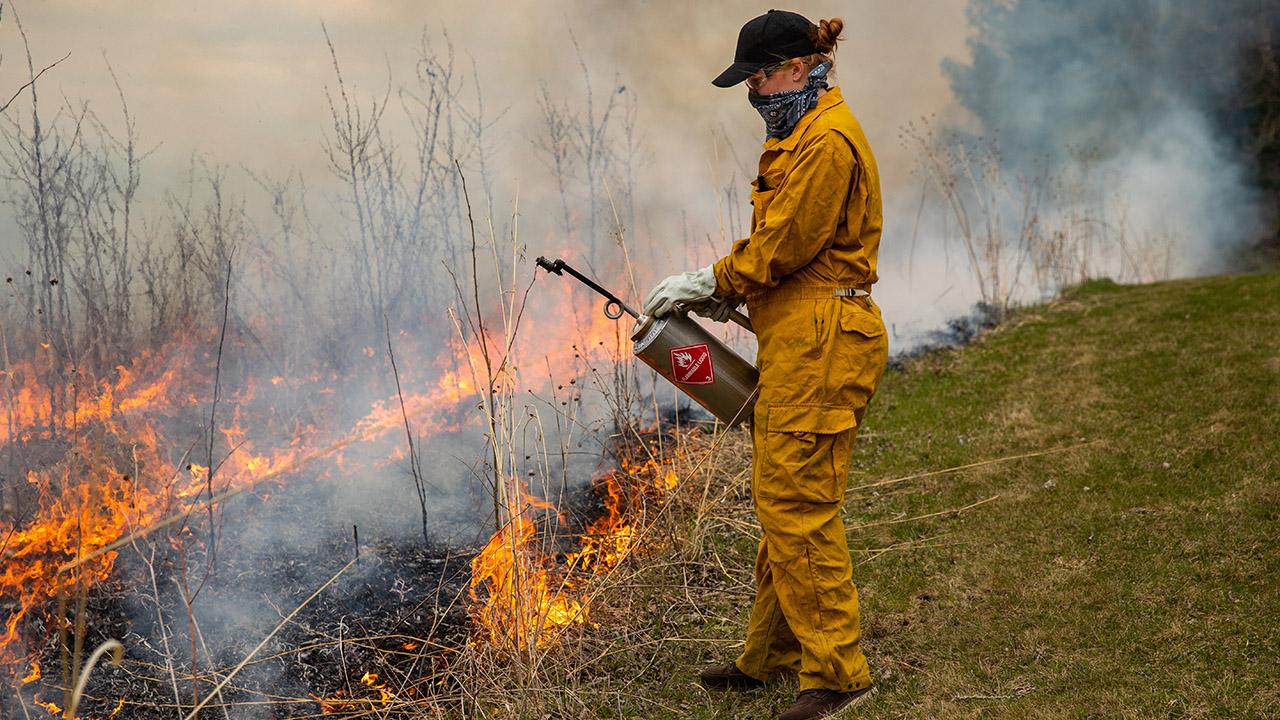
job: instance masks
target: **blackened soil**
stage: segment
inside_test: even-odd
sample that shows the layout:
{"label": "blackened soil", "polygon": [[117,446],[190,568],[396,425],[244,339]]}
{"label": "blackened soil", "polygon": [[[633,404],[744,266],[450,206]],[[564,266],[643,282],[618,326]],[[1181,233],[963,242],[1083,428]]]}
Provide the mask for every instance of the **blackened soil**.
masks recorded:
{"label": "blackened soil", "polygon": [[[356,714],[371,707],[358,701],[379,698],[378,684],[396,693],[449,675],[437,672],[468,640],[470,562],[493,528],[478,519],[469,534],[434,523],[424,533],[392,538],[356,538],[356,529],[325,520],[325,492],[309,482],[240,497],[225,513],[194,518],[187,527],[159,532],[120,552],[111,579],[86,593],[80,662],[63,657],[56,623],[33,617],[20,631],[31,641],[46,676],[0,697],[0,717],[48,717],[35,701],[64,705],[64,667],[78,666],[101,643],[115,637],[126,647],[123,665],[115,668],[103,660],[91,674],[78,714],[82,718],[168,719],[188,713],[194,696],[203,699],[242,662],[248,660],[200,716],[224,718],[223,704],[234,719],[297,718],[321,715],[324,701],[341,714]],[[603,479],[563,495],[545,522],[551,556],[574,551],[574,537],[607,512]],[[647,501],[644,490],[614,486],[624,505]],[[67,635],[74,646],[77,598],[70,598],[65,612]],[[614,454],[644,457],[641,447],[617,447]],[[636,442],[658,442],[654,434]]]}
{"label": "blackened soil", "polygon": [[[241,571],[235,584],[219,587],[207,585],[197,599],[199,622],[195,653],[200,697],[210,694],[215,683],[245,658],[254,657],[223,690],[221,701],[237,705],[230,715],[237,718],[290,718],[321,714],[320,698],[379,697],[376,689],[359,682],[366,672],[379,674],[382,684],[400,686],[433,671],[447,648],[461,648],[469,632],[464,601],[470,556],[422,546],[375,547],[285,623],[284,619],[316,591],[298,557],[283,557]],[[183,596],[174,577],[161,578],[172,587],[160,591],[160,613],[150,591],[147,569],[129,567],[130,579],[97,586],[88,595],[85,653],[110,637],[119,638],[127,649],[126,660],[119,669],[102,662],[90,677],[79,716],[105,718],[123,701],[118,718],[174,718],[175,691],[189,709],[193,690],[191,633]],[[5,717],[22,717],[22,702],[38,717],[45,713],[34,706],[35,698],[63,706],[57,633],[51,632],[41,647],[40,656],[47,678],[21,688],[22,699],[11,695],[3,704]],[[279,624],[281,629],[255,654],[253,649]],[[252,594],[253,586],[272,588]],[[221,717],[220,709],[207,715]]]}

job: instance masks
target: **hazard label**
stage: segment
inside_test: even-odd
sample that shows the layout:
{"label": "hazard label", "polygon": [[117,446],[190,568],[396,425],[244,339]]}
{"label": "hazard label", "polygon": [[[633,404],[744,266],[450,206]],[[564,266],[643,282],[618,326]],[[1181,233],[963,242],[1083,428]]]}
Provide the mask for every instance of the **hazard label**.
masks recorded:
{"label": "hazard label", "polygon": [[707,344],[703,343],[694,345],[672,348],[670,354],[672,371],[676,382],[684,384],[699,385],[707,385],[714,384],[715,380],[712,359]]}

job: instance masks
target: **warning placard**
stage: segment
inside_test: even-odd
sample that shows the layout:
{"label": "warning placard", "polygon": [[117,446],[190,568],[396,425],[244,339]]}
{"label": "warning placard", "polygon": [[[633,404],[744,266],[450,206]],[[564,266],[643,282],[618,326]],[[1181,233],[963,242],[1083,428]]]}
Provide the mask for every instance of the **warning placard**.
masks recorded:
{"label": "warning placard", "polygon": [[707,344],[703,343],[694,345],[672,348],[670,354],[672,371],[676,382],[684,384],[699,385],[709,385],[715,382],[714,370],[711,356]]}

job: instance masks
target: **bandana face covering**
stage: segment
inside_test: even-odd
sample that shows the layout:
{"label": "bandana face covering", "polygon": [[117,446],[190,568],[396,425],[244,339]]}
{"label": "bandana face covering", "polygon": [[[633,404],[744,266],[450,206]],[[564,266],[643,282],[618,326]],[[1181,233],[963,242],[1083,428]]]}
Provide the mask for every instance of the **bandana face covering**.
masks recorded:
{"label": "bandana face covering", "polygon": [[808,73],[806,85],[801,89],[766,95],[748,94],[749,101],[766,122],[766,138],[785,138],[791,134],[799,120],[806,112],[816,107],[819,91],[827,88],[826,76],[831,67],[831,62],[823,62]]}

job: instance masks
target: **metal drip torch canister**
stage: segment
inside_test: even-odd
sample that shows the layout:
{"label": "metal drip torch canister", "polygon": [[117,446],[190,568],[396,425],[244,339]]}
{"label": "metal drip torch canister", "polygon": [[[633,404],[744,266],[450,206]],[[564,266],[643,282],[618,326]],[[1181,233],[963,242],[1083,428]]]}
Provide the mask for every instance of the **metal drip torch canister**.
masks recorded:
{"label": "metal drip torch canister", "polygon": [[[604,314],[613,319],[620,318],[624,312],[637,320],[630,337],[633,343],[633,354],[730,428],[751,417],[757,394],[759,372],[755,366],[743,358],[689,317],[681,308],[661,318],[639,314],[608,291],[559,260],[551,262],[539,256],[537,266],[560,276],[564,270],[608,299],[604,306]],[[746,329],[753,329],[746,317],[734,310],[729,317]]]}

